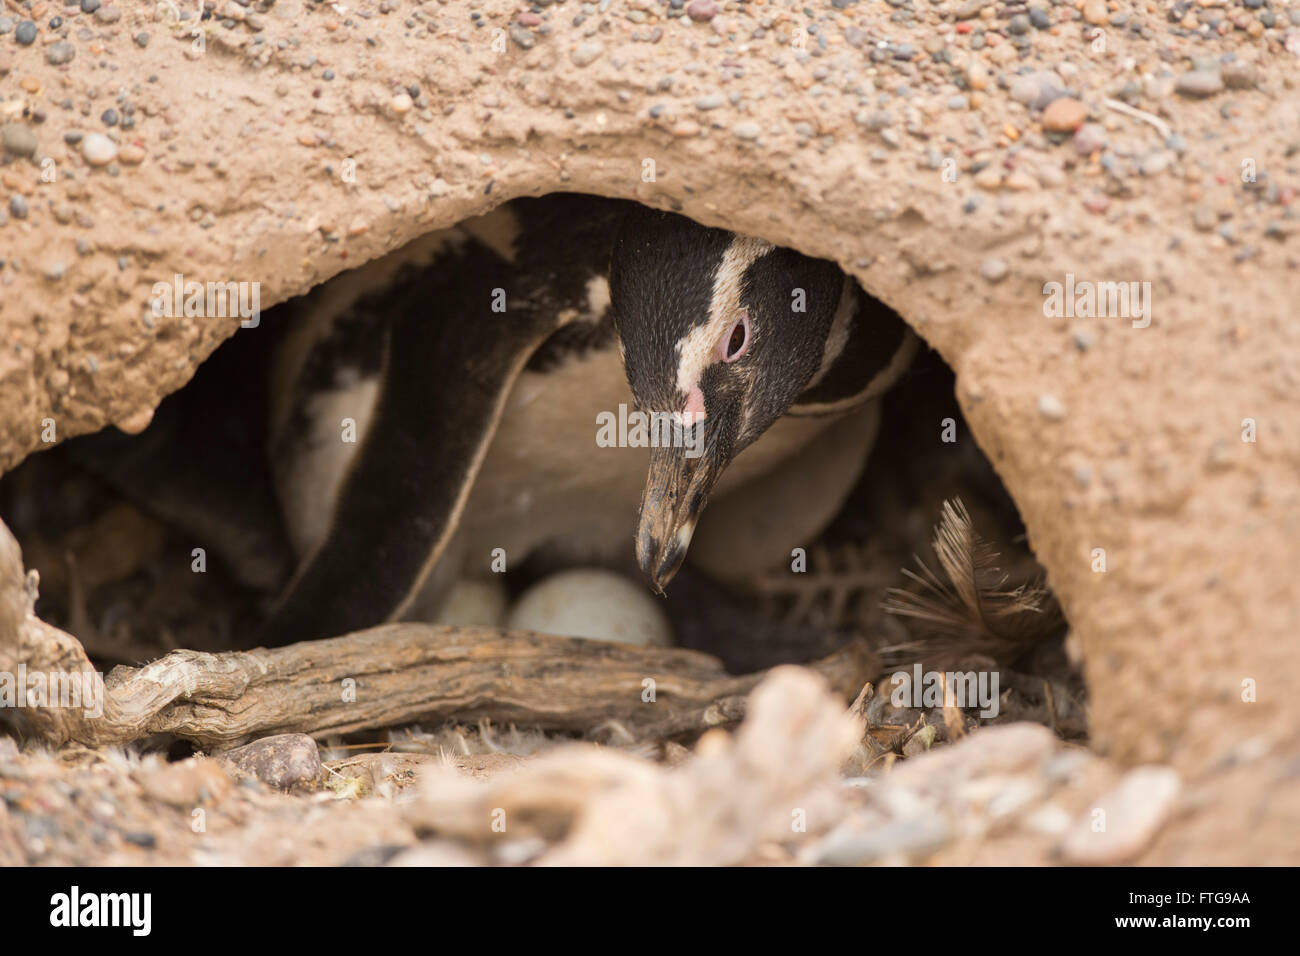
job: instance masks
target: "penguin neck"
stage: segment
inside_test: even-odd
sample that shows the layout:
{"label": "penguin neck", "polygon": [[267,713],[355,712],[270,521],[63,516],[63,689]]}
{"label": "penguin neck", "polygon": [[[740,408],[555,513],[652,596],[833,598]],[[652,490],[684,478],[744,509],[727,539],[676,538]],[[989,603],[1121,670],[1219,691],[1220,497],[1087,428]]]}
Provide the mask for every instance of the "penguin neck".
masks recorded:
{"label": "penguin neck", "polygon": [[821,365],[787,414],[809,416],[842,413],[878,398],[903,376],[919,348],[917,337],[893,310],[861,292],[852,278],[846,274],[834,317],[824,347]]}

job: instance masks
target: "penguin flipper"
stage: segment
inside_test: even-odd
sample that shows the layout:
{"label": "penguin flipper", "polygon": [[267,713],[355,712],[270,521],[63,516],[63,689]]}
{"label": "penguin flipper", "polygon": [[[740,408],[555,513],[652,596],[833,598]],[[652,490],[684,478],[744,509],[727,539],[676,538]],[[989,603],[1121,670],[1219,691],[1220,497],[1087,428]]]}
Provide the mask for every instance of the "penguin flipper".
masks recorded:
{"label": "penguin flipper", "polygon": [[510,283],[510,265],[482,250],[469,250],[450,263],[428,270],[409,285],[390,324],[384,371],[372,418],[338,494],[328,535],[302,565],[254,643],[269,647],[342,634],[397,618],[412,601],[446,548],[495,431],[512,384],[539,344],[554,330],[554,315],[507,296],[504,311],[493,311]]}

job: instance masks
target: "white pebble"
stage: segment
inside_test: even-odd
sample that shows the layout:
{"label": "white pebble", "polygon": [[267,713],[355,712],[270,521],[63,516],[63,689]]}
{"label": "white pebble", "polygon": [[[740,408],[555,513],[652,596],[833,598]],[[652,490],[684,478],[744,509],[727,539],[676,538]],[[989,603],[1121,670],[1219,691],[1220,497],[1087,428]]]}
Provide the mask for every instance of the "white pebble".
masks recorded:
{"label": "white pebble", "polygon": [[90,133],[84,137],[82,144],[83,157],[93,166],[104,166],[111,162],[117,157],[118,151],[117,145],[105,135],[100,133]]}
{"label": "white pebble", "polygon": [[981,266],[980,271],[983,278],[990,283],[997,283],[1006,278],[1009,270],[1008,264],[1002,258],[991,257],[984,260]]}
{"label": "white pebble", "polygon": [[1066,414],[1066,408],[1058,397],[1049,393],[1040,396],[1038,402],[1038,410],[1041,415],[1049,420],[1056,421],[1062,420]]}
{"label": "white pebble", "polygon": [[571,60],[576,66],[583,67],[589,65],[601,56],[603,52],[603,46],[596,42],[585,42],[578,45],[571,54]]}

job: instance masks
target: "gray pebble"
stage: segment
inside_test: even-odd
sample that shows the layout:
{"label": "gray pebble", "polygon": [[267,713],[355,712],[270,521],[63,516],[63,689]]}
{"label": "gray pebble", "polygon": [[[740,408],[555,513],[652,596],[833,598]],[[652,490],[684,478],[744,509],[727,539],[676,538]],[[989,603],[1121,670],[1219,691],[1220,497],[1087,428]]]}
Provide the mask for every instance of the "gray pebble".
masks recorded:
{"label": "gray pebble", "polygon": [[591,64],[603,54],[602,44],[592,41],[579,44],[572,52],[571,59],[576,66],[583,67]]}
{"label": "gray pebble", "polygon": [[23,196],[17,194],[12,196],[9,202],[9,211],[13,218],[20,220],[24,220],[28,217],[29,207],[27,201]]}
{"label": "gray pebble", "polygon": [[71,62],[75,56],[75,48],[67,41],[57,41],[48,47],[46,53],[47,62],[53,65],[62,65]]}
{"label": "gray pebble", "polygon": [[734,125],[732,129],[733,134],[739,139],[746,140],[754,140],[758,138],[761,132],[761,128],[758,122],[751,120],[742,120]]}
{"label": "gray pebble", "polygon": [[1031,109],[1045,109],[1049,103],[1065,95],[1065,88],[1061,84],[1061,78],[1050,70],[1036,70],[1036,72],[1020,75],[1012,81],[1010,90],[1011,98]]}
{"label": "gray pebble", "polygon": [[1175,87],[1177,92],[1186,96],[1202,98],[1212,96],[1224,90],[1224,80],[1218,72],[1207,70],[1193,70],[1182,75],[1177,79]]}
{"label": "gray pebble", "polygon": [[509,28],[509,34],[513,42],[521,48],[526,50],[531,49],[536,45],[536,39],[532,33],[525,27],[517,23],[512,23]]}
{"label": "gray pebble", "polygon": [[869,130],[878,131],[885,129],[893,125],[894,119],[893,114],[886,110],[877,110],[872,112],[860,111],[856,117],[857,121]]}
{"label": "gray pebble", "polygon": [[34,22],[29,20],[25,20],[18,23],[15,33],[15,39],[21,45],[30,45],[35,42],[37,35],[37,28]]}
{"label": "gray pebble", "polygon": [[1085,123],[1074,134],[1073,143],[1075,150],[1081,155],[1087,156],[1095,151],[1105,149],[1108,142],[1105,128],[1099,123]]}
{"label": "gray pebble", "polygon": [[34,155],[38,147],[37,139],[33,131],[23,123],[5,123],[0,136],[5,151],[14,155],[28,157]]}
{"label": "gray pebble", "polygon": [[837,866],[855,866],[897,856],[912,857],[923,856],[940,848],[948,842],[951,828],[942,816],[923,815],[866,832],[832,833],[813,850],[813,862],[820,865]]}
{"label": "gray pebble", "polygon": [[696,99],[695,104],[696,108],[703,111],[710,111],[721,107],[725,101],[721,94],[709,94]]}
{"label": "gray pebble", "polygon": [[1227,88],[1238,89],[1249,89],[1254,88],[1257,82],[1257,71],[1253,64],[1245,63],[1238,61],[1233,61],[1222,65],[1220,73],[1222,79]]}

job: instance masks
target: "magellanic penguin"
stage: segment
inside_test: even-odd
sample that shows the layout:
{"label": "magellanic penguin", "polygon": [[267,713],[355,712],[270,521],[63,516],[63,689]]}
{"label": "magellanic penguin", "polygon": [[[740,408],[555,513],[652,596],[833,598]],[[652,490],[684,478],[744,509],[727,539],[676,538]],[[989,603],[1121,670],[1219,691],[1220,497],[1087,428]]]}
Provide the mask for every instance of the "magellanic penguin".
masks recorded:
{"label": "magellanic penguin", "polygon": [[[695,540],[693,555],[705,572],[721,578],[787,561],[793,547],[806,546],[835,514],[860,474],[878,421],[876,399],[904,374],[917,341],[894,312],[866,296],[834,264],[632,203],[558,193],[516,201],[325,284],[300,301],[276,373],[271,456],[287,527],[302,562],[257,642],[276,646],[429,614],[452,579],[489,574],[545,545],[591,560],[614,560],[633,549],[654,590],[663,591]],[[603,427],[634,412],[660,426],[641,431]]]}

